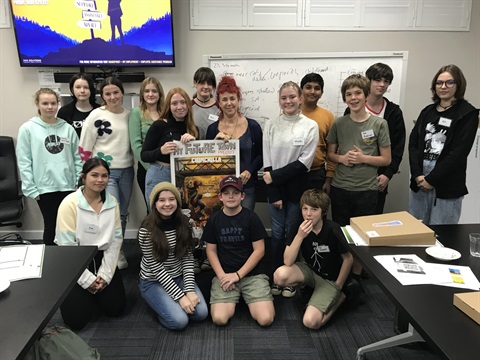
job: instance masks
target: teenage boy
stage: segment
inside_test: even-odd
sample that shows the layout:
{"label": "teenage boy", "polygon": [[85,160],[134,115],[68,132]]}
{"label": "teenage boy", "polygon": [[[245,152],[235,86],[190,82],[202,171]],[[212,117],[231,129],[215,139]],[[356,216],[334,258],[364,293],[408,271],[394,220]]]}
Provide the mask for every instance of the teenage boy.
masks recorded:
{"label": "teenage boy", "polygon": [[[330,194],[332,205],[332,220],[341,226],[348,225],[351,217],[370,215],[376,214],[376,209],[378,193],[377,168],[381,166],[389,166],[391,159],[390,141],[387,122],[383,119],[369,113],[365,110],[366,101],[370,90],[370,81],[365,77],[358,74],[348,76],[343,82],[341,89],[343,100],[347,105],[351,113],[336,119],[327,137],[328,144],[328,159],[338,164],[334,175]],[[355,260],[352,269],[354,278],[359,281],[362,268]]]}
{"label": "teenage boy", "polygon": [[254,212],[242,207],[241,203],[245,196],[241,180],[233,176],[228,176],[220,182],[220,189],[219,198],[224,207],[210,216],[204,229],[202,238],[206,243],[206,251],[208,259],[216,275],[212,280],[211,295],[210,299],[212,320],[216,325],[223,326],[233,317],[238,300],[242,295],[250,311],[251,316],[262,326],[268,326],[273,322],[275,313],[271,291],[268,277],[265,273],[262,259],[265,252],[264,238],[268,235],[260,219]]}
{"label": "teenage boy", "polygon": [[330,191],[330,187],[335,168],[335,164],[327,160],[327,146],[326,137],[334,121],[334,115],[328,110],[318,106],[317,103],[323,94],[324,84],[324,80],[321,75],[314,73],[309,73],[302,78],[301,83],[302,95],[304,99],[301,109],[302,113],[307,117],[314,120],[318,124],[319,132],[319,139],[314,158],[310,171],[310,182],[312,188],[322,189],[328,194]]}
{"label": "teenage boy", "polygon": [[[274,281],[281,287],[303,285],[313,288],[313,292],[308,302],[303,318],[303,324],[310,329],[318,329],[324,326],[347,297],[342,290],[347,283],[353,262],[352,256],[344,246],[340,240],[343,236],[340,226],[326,218],[330,200],[326,193],[318,189],[309,189],[303,193],[300,202],[303,219],[288,236],[286,249],[284,255],[284,266],[278,268],[274,274]],[[301,262],[295,262],[299,254]],[[346,287],[352,290],[351,285]]]}
{"label": "teenage boy", "polygon": [[[366,111],[370,113],[386,120],[388,124],[391,147],[391,163],[387,166],[380,166],[377,171],[378,193],[378,197],[376,211],[377,215],[383,213],[389,182],[398,171],[403,156],[406,136],[405,124],[402,111],[398,105],[390,101],[384,96],[392,82],[394,76],[391,67],[383,63],[377,63],[370,66],[366,72],[366,76],[370,81],[370,92],[366,104]],[[348,107],[345,114],[350,112]]]}

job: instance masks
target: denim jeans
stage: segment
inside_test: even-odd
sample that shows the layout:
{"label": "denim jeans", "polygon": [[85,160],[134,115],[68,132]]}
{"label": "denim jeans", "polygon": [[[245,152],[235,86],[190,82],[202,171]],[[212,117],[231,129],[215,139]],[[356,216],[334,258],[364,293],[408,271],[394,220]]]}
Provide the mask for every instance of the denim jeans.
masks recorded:
{"label": "denim jeans", "polygon": [[271,224],[272,255],[273,271],[284,264],[283,257],[286,244],[286,237],[287,235],[295,224],[301,217],[301,212],[299,203],[283,201],[282,209],[279,209],[271,204],[269,204],[269,208]]}
{"label": "denim jeans", "polygon": [[[171,298],[160,283],[154,280],[147,280],[140,278],[139,281],[139,289],[142,296],[146,302],[155,312],[161,324],[168,329],[173,330],[183,330],[188,324],[189,320],[196,321],[203,321],[208,315],[208,308],[202,293],[195,283],[195,292],[200,299],[200,301],[196,306],[194,314],[188,315],[181,307],[179,303]],[[183,288],[183,276],[179,276],[173,279],[180,288]]]}
{"label": "denim jeans", "polygon": [[[410,190],[409,203],[409,210],[410,214],[418,219],[423,221],[424,224],[429,225],[454,224],[458,224],[461,213],[462,203],[464,197],[449,199],[440,199],[436,198],[436,193],[434,188],[433,190],[425,191],[420,190],[416,193]],[[436,160],[423,160],[423,171],[425,176],[429,174],[434,168],[436,164]]]}
{"label": "denim jeans", "polygon": [[245,197],[243,201],[241,203],[242,207],[246,208],[252,211],[254,211],[256,202],[255,194],[255,190],[256,190],[255,186],[250,186],[243,189],[245,193]]}
{"label": "denim jeans", "polygon": [[156,163],[151,163],[148,169],[146,174],[145,193],[145,197],[147,204],[147,208],[150,209],[150,204],[149,197],[153,189],[158,183],[163,182],[171,182],[171,170],[170,166],[167,166]]}
{"label": "denim jeans", "polygon": [[128,168],[118,169],[110,169],[110,175],[107,187],[106,192],[115,197],[119,204],[123,237],[125,236],[125,232],[128,214],[128,210],[131,196],[132,192],[134,175],[134,170],[133,166]]}

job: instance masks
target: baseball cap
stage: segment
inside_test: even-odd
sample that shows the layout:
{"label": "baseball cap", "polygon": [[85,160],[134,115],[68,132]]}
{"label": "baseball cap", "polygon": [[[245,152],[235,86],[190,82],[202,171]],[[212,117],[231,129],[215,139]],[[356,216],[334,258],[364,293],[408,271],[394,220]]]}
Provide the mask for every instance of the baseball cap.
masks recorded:
{"label": "baseball cap", "polygon": [[223,178],[220,183],[220,192],[222,192],[226,187],[231,186],[240,191],[243,191],[243,187],[241,179],[238,178],[234,176],[228,176],[224,178]]}

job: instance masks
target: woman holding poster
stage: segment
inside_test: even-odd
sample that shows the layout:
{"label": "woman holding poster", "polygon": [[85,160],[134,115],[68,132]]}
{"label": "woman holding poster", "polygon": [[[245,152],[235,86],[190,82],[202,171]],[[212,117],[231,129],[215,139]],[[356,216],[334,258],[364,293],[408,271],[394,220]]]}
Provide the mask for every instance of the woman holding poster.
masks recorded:
{"label": "woman holding poster", "polygon": [[217,99],[220,109],[220,113],[219,120],[209,126],[206,135],[206,140],[227,140],[238,139],[240,144],[240,174],[239,178],[242,180],[245,197],[241,205],[253,211],[255,207],[255,189],[258,178],[257,174],[263,165],[262,130],[259,124],[255,120],[245,117],[239,110],[241,99],[241,89],[237,86],[236,82],[232,77],[224,76],[219,83],[217,89]]}
{"label": "woman holding poster", "polygon": [[177,147],[176,140],[185,143],[194,140],[198,138],[198,131],[193,121],[191,100],[186,92],[181,88],[173,88],[167,94],[164,105],[160,114],[159,120],[153,122],[145,137],[145,139],[141,153],[141,160],[150,164],[146,174],[145,195],[148,209],[150,207],[149,200],[150,194],[155,185],[161,182],[171,182],[170,154],[174,152]]}

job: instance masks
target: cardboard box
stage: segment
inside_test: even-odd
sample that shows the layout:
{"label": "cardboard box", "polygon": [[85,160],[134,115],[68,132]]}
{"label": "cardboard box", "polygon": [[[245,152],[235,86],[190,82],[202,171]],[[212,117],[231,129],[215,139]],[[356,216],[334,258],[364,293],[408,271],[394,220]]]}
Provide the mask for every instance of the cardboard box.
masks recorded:
{"label": "cardboard box", "polygon": [[350,224],[358,234],[371,246],[385,246],[408,245],[435,245],[436,239],[433,229],[432,230],[407,212],[398,212],[367,216],[357,217],[351,218]]}
{"label": "cardboard box", "polygon": [[480,293],[478,290],[477,292],[473,292],[454,294],[454,302],[453,300],[454,305],[462,311],[480,325]]}

